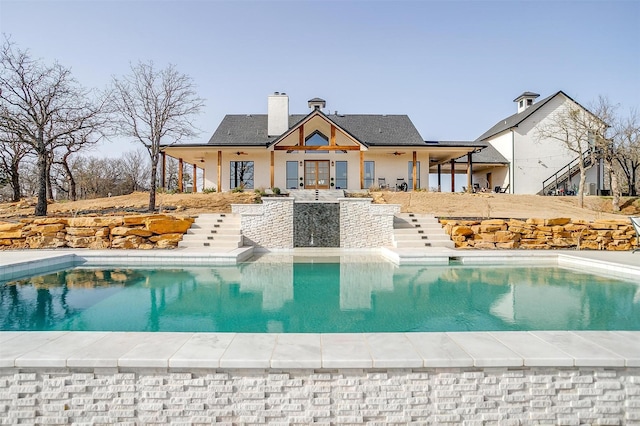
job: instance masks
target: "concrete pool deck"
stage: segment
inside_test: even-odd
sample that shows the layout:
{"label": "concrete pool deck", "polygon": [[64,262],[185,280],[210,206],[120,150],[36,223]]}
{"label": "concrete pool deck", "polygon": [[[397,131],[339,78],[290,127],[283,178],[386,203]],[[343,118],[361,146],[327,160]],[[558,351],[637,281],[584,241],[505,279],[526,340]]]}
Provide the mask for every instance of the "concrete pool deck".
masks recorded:
{"label": "concrete pool deck", "polygon": [[[640,331],[536,331],[528,332],[381,333],[357,334],[262,334],[228,333],[134,333],[106,332],[0,332],[0,367],[143,367],[166,368],[368,368],[457,367],[578,366],[603,367],[640,367]],[[401,264],[418,262],[439,263],[452,259],[466,264],[556,262],[562,266],[590,269],[597,273],[640,278],[640,253],[591,251],[495,251],[436,249],[418,251],[385,249],[377,250],[299,249],[274,253],[274,255],[303,257],[340,256],[362,257],[381,256]],[[252,250],[240,249],[227,253],[198,249],[180,249],[161,251],[101,250],[37,250],[3,251],[0,257],[0,278],[5,280],[75,264],[83,264],[87,266],[113,264],[132,266],[167,264],[188,264],[195,265],[236,263],[252,256]]]}

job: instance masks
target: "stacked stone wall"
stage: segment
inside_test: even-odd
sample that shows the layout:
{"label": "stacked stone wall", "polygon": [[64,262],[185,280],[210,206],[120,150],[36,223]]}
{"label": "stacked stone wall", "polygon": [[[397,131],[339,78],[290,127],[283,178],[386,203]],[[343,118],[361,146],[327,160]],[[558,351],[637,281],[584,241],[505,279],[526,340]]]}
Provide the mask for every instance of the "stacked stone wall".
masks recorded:
{"label": "stacked stone wall", "polygon": [[294,198],[265,197],[262,204],[236,204],[232,205],[232,212],[241,215],[241,225],[243,236],[244,244],[260,248],[277,248],[282,249],[289,248],[293,248],[293,225],[293,206]]}
{"label": "stacked stone wall", "polygon": [[574,425],[583,424],[617,425],[640,423],[640,368],[559,368],[410,369],[264,370],[259,369],[182,371],[97,369],[91,370],[1,368],[0,373],[0,424],[211,424],[221,422],[227,424],[309,424],[313,423],[334,424],[502,424],[507,425],[540,424]]}
{"label": "stacked stone wall", "polygon": [[524,220],[513,219],[457,220],[441,219],[440,221],[458,248],[501,249],[578,249],[601,250],[630,250],[638,246],[639,242],[633,227],[628,219],[587,221],[564,218],[540,219],[531,218]]}
{"label": "stacked stone wall", "polygon": [[172,248],[176,246],[193,222],[194,218],[169,215],[133,215],[125,216],[58,218],[45,218],[23,219],[18,222],[0,222],[0,248],[20,249],[27,248],[37,249],[44,248],[76,248],[105,249],[109,248],[120,249],[139,249]]}
{"label": "stacked stone wall", "polygon": [[356,198],[348,199],[340,199],[340,247],[345,248],[369,248],[393,245],[393,222],[394,214],[400,212],[400,207],[396,205],[371,204],[371,199],[366,198],[360,199]]}

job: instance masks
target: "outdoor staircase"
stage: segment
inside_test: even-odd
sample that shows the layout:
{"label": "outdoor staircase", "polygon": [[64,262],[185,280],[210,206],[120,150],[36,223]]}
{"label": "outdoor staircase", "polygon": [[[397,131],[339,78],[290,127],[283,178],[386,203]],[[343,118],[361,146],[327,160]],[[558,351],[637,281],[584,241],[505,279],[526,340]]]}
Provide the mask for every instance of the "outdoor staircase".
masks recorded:
{"label": "outdoor staircase", "polygon": [[228,213],[218,213],[214,214],[200,214],[179,243],[177,247],[188,248],[201,248],[224,249],[231,250],[243,246],[240,216],[236,214]]}
{"label": "outdoor staircase", "polygon": [[455,244],[445,232],[442,226],[435,217],[431,215],[412,213],[399,213],[394,216],[394,247],[401,248],[416,248],[433,247],[454,248]]}
{"label": "outdoor staircase", "polygon": [[567,191],[570,191],[572,187],[571,183],[574,178],[580,174],[580,168],[579,163],[580,159],[583,159],[585,169],[591,168],[594,164],[593,157],[591,154],[591,149],[584,151],[581,157],[578,157],[570,162],[548,178],[543,181],[543,189],[536,195],[567,195]]}

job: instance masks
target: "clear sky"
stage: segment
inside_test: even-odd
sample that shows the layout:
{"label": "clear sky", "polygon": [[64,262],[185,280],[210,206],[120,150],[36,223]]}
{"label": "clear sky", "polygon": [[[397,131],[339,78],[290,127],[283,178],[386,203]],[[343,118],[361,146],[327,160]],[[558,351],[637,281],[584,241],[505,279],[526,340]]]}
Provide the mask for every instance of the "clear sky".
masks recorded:
{"label": "clear sky", "polygon": [[[34,57],[70,67],[76,79],[86,87],[104,88],[112,77],[130,72],[129,63],[152,60],[159,68],[171,63],[194,80],[199,96],[205,99],[206,107],[196,121],[201,137],[188,142],[207,142],[225,114],[266,113],[267,96],[276,90],[290,95],[290,113],[307,113],[307,100],[317,96],[327,100],[327,110],[343,113],[408,114],[425,140],[474,140],[498,121],[516,112],[515,98],[526,90],[541,94],[541,98],[561,89],[586,107],[601,94],[622,105],[622,110],[640,109],[640,1],[318,1],[208,1],[0,0],[0,30],[21,48],[28,48]],[[136,149],[138,145],[120,142],[101,149],[108,155]]]}

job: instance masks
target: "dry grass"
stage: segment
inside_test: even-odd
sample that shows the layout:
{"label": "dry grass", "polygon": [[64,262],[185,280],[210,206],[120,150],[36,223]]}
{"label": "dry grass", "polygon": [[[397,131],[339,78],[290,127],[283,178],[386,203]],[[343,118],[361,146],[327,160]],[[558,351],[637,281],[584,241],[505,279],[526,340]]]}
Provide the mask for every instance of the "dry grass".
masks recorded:
{"label": "dry grass", "polygon": [[[375,203],[399,204],[404,212],[429,213],[439,217],[510,218],[535,218],[569,217],[573,219],[591,220],[605,218],[619,218],[640,214],[640,201],[638,197],[624,199],[622,203],[623,211],[619,214],[611,214],[610,199],[599,197],[585,197],[585,208],[577,208],[576,197],[546,197],[531,195],[493,194],[480,194],[376,191],[370,194]],[[156,206],[161,210],[190,215],[206,212],[231,212],[231,204],[256,203],[256,193],[228,193],[192,194],[157,194]],[[146,212],[149,198],[148,193],[137,192],[129,195],[72,202],[53,202],[48,207],[48,216],[103,215]],[[30,199],[15,203],[0,203],[0,218],[17,218],[33,216],[35,200]]]}

